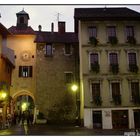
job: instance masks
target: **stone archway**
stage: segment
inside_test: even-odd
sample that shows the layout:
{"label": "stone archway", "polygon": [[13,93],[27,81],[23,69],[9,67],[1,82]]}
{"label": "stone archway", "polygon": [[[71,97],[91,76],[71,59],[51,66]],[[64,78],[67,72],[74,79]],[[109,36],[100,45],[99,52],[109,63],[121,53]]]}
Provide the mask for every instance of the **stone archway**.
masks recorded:
{"label": "stone archway", "polygon": [[[31,115],[33,115],[33,120],[34,122],[35,110],[35,100],[34,95],[30,92],[26,90],[23,90],[18,92],[14,94],[13,93],[12,99],[13,97],[13,111],[15,115],[16,113],[18,117],[20,116],[26,111],[30,112]],[[23,107],[25,104],[26,106],[23,108]]]}

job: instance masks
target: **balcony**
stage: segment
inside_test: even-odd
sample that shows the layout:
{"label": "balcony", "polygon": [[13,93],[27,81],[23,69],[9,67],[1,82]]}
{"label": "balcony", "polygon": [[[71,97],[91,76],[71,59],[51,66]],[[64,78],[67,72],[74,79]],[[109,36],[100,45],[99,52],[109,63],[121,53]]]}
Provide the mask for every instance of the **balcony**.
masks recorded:
{"label": "balcony", "polygon": [[136,38],[135,40],[134,36],[128,36],[127,39],[127,43],[132,44],[130,45],[135,45],[136,43]]}
{"label": "balcony", "polygon": [[93,96],[93,103],[98,106],[101,106],[102,102],[101,97],[100,95],[97,95]]}
{"label": "balcony", "polygon": [[112,74],[117,74],[119,72],[119,68],[118,64],[110,64],[110,72],[114,73]]}
{"label": "balcony", "polygon": [[100,68],[98,63],[94,63],[96,64],[91,64],[91,71],[94,72],[99,73]]}
{"label": "balcony", "polygon": [[109,36],[108,39],[110,44],[112,45],[116,45],[118,42],[118,40],[116,36]]}
{"label": "balcony", "polygon": [[115,95],[112,95],[114,104],[116,105],[120,105],[121,103],[121,95],[119,94]]}
{"label": "balcony", "polygon": [[97,38],[93,37],[90,37],[89,40],[91,42],[88,42],[92,45],[97,46],[97,45],[99,41],[98,42]]}
{"label": "balcony", "polygon": [[130,64],[129,67],[129,71],[132,72],[137,73],[138,71],[138,66],[135,64]]}

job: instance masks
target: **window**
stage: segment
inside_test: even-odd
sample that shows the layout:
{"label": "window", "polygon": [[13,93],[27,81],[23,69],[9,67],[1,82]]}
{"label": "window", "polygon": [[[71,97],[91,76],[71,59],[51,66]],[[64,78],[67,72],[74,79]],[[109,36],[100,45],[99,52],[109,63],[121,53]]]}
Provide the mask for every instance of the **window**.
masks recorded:
{"label": "window", "polygon": [[94,26],[90,26],[92,27],[88,27],[89,37],[90,38],[91,37],[95,37],[96,39],[97,35],[97,28]]}
{"label": "window", "polygon": [[131,82],[131,98],[133,102],[133,103],[138,104],[140,103],[140,99],[139,90],[139,82]]}
{"label": "window", "polygon": [[92,86],[92,99],[94,104],[97,105],[101,105],[102,101],[101,102],[100,89],[100,83],[92,83],[91,88]]}
{"label": "window", "polygon": [[19,66],[19,77],[32,77],[32,66]]}
{"label": "window", "polygon": [[136,53],[128,53],[129,66],[129,70],[130,72],[134,72],[137,73],[138,71],[137,61],[136,57]]}
{"label": "window", "polygon": [[71,72],[65,72],[65,82],[68,83],[72,83],[73,81],[73,73]]}
{"label": "window", "polygon": [[94,97],[95,96],[99,96],[100,94],[100,83],[92,83],[92,96]]}
{"label": "window", "polygon": [[99,62],[98,57],[98,53],[91,53],[90,56],[90,63],[93,64],[98,64],[98,60]]}
{"label": "window", "polygon": [[126,35],[127,39],[129,37],[134,37],[134,27],[132,26],[126,26]]}
{"label": "window", "polygon": [[53,53],[52,46],[51,44],[47,44],[45,47],[45,55],[48,56],[52,56]]}
{"label": "window", "polygon": [[114,26],[108,26],[107,29],[108,38],[111,37],[116,37],[116,27]]}
{"label": "window", "polygon": [[109,56],[110,64],[118,64],[118,58],[117,53],[110,53]]}
{"label": "window", "polygon": [[120,83],[118,82],[112,82],[111,85],[111,89],[112,93],[110,94],[112,94],[112,98],[115,105],[117,105],[121,104],[121,100],[120,87]]}
{"label": "window", "polygon": [[99,66],[98,53],[91,53],[90,56],[90,70],[95,72],[98,73],[99,71]]}
{"label": "window", "polygon": [[64,53],[66,55],[71,55],[72,53],[72,49],[71,51],[72,47],[71,49],[71,44],[65,44],[65,48]]}
{"label": "window", "polygon": [[137,64],[136,59],[136,53],[128,53],[129,65],[136,65]]}
{"label": "window", "polygon": [[120,83],[116,82],[117,83],[113,82],[115,83],[111,83],[112,95],[112,96],[115,95],[120,95]]}

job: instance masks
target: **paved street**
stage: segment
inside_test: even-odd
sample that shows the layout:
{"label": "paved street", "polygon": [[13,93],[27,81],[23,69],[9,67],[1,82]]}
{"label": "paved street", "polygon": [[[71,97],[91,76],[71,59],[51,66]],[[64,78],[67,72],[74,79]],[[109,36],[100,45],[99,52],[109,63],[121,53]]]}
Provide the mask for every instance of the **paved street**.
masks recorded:
{"label": "paved street", "polygon": [[20,136],[27,135],[38,135],[55,136],[106,136],[114,135],[118,136],[121,135],[123,136],[125,131],[126,135],[128,131],[129,132],[133,133],[131,135],[135,134],[134,131],[135,130],[97,130],[89,129],[82,127],[68,126],[64,126],[56,125],[58,126],[50,125],[45,124],[47,125],[45,125],[34,125],[27,127],[29,126],[25,125],[19,126],[21,125],[14,126],[8,129],[2,130],[0,130],[0,135],[18,135],[16,136],[22,135]]}

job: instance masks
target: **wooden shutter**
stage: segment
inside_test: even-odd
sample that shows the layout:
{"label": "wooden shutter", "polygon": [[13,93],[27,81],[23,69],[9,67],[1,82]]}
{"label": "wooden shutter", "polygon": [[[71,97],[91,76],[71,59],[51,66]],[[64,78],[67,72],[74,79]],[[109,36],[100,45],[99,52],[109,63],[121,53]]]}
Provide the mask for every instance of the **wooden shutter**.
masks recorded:
{"label": "wooden shutter", "polygon": [[22,66],[19,66],[19,77],[22,77]]}
{"label": "wooden shutter", "polygon": [[29,77],[32,77],[32,70],[33,70],[32,66],[29,66]]}

